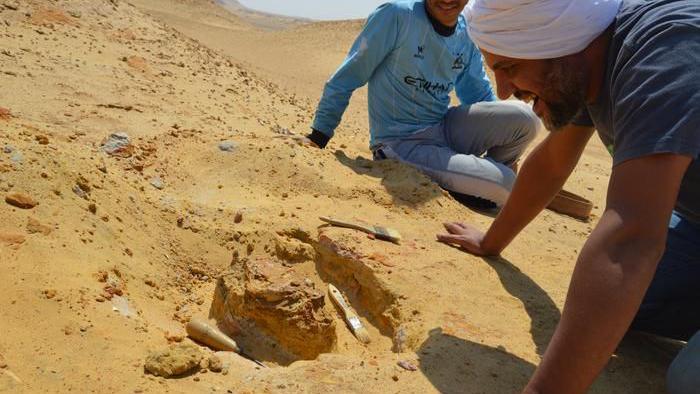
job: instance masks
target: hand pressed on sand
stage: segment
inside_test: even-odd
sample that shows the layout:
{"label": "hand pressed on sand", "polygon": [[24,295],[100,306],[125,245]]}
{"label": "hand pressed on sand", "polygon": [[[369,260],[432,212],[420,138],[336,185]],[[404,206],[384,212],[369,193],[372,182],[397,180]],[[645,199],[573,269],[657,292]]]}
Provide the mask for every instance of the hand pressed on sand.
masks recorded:
{"label": "hand pressed on sand", "polygon": [[460,248],[469,253],[479,256],[489,256],[494,254],[486,252],[482,247],[482,243],[484,239],[484,233],[472,226],[462,223],[450,222],[444,224],[445,229],[447,230],[449,234],[438,234],[436,239],[440,242],[460,247]]}

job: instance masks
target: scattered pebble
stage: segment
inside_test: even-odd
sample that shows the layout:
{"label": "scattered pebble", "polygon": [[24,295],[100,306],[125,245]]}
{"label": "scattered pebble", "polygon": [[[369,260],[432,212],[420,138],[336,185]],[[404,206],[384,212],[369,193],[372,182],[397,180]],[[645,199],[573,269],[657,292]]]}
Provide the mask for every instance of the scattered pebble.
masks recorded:
{"label": "scattered pebble", "polygon": [[17,1],[5,0],[7,1],[3,1],[2,5],[6,8],[10,10],[17,11],[19,8],[19,4]]}
{"label": "scattered pebble", "polygon": [[19,151],[14,151],[11,156],[10,159],[13,163],[18,165],[23,163],[24,158],[21,152]]}
{"label": "scattered pebble", "polygon": [[87,194],[91,193],[92,187],[91,189],[90,183],[85,177],[81,176],[79,176],[75,184]]}
{"label": "scattered pebble", "polygon": [[7,368],[8,365],[5,360],[3,356],[0,353],[0,369],[4,369]]}
{"label": "scattered pebble", "polygon": [[7,154],[9,154],[15,151],[15,148],[13,146],[9,145],[5,145],[3,148],[3,152]]}
{"label": "scattered pebble", "polygon": [[72,188],[72,190],[75,194],[81,198],[85,199],[89,198],[87,194],[80,186],[76,185]]}
{"label": "scattered pebble", "polygon": [[163,190],[165,186],[163,182],[160,177],[155,177],[150,180],[150,184],[155,188],[159,190]]}
{"label": "scattered pebble", "polygon": [[243,214],[241,211],[237,211],[234,217],[234,223],[236,223],[237,224],[242,222],[243,218]]}
{"label": "scattered pebble", "polygon": [[219,373],[222,372],[222,371],[224,367],[223,362],[220,357],[219,357],[215,355],[211,355],[209,358],[208,367],[211,372]]}
{"label": "scattered pebble", "polygon": [[16,249],[17,248],[26,241],[25,235],[17,234],[0,232],[0,244],[6,245]]}
{"label": "scattered pebble", "polygon": [[0,119],[4,120],[8,120],[12,118],[12,114],[10,110],[6,108],[0,107]]}
{"label": "scattered pebble", "polygon": [[238,145],[235,142],[231,141],[222,141],[224,142],[220,142],[218,146],[221,151],[228,152],[233,152],[237,149]]}
{"label": "scattered pebble", "polygon": [[164,350],[151,352],[147,357],[144,368],[146,372],[158,376],[168,378],[180,376],[192,372],[197,372],[200,368],[200,363],[204,356],[200,349],[194,345],[190,344],[179,344],[170,347]]}
{"label": "scattered pebble", "polygon": [[130,305],[129,300],[123,296],[116,295],[111,298],[112,304],[112,310],[119,313],[121,315],[128,318],[134,318],[138,315]]}
{"label": "scattered pebble", "polygon": [[44,225],[40,223],[37,219],[33,218],[28,219],[27,227],[26,227],[29,234],[37,234],[39,233],[45,235],[49,235],[53,229],[49,226]]}
{"label": "scattered pebble", "polygon": [[88,211],[92,213],[92,214],[96,214],[97,212],[97,208],[96,204],[92,203],[91,202],[88,206]]}
{"label": "scattered pebble", "polygon": [[402,360],[404,361],[400,361],[396,364],[400,367],[408,371],[412,371],[413,372],[418,370],[418,368],[412,363],[406,360]]}
{"label": "scattered pebble", "polygon": [[49,140],[47,136],[41,135],[37,135],[36,137],[35,135],[35,140],[41,145],[47,145],[49,144]]}
{"label": "scattered pebble", "polygon": [[183,341],[185,337],[185,335],[181,334],[175,334],[168,332],[165,335],[166,340],[170,343],[179,343]]}
{"label": "scattered pebble", "polygon": [[14,194],[6,195],[5,202],[13,206],[23,209],[31,209],[35,207],[38,203],[31,197],[25,194],[19,193],[12,193]]}
{"label": "scattered pebble", "polygon": [[112,134],[102,142],[102,150],[108,154],[112,156],[124,157],[125,158],[131,157],[134,152],[134,147],[131,143],[129,137],[126,133],[120,132]]}

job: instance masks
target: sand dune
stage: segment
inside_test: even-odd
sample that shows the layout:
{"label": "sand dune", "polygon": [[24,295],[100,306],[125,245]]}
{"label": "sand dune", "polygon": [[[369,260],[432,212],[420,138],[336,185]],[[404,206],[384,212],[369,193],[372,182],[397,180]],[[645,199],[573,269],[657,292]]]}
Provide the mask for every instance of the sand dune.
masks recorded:
{"label": "sand dune", "polygon": [[[369,161],[365,92],[357,94],[336,137],[324,152],[285,143],[285,133],[307,131],[320,90],[361,27],[361,21],[307,23],[242,11],[236,15],[211,1],[137,0],[132,3],[116,0],[0,1],[0,87],[0,281],[0,392],[472,392],[495,393],[517,392],[534,369],[558,320],[576,255],[593,226],[547,211],[497,260],[479,259],[433,241],[444,220],[467,221],[486,228],[492,219],[463,207],[418,172],[396,163]],[[223,356],[225,373],[203,372],[166,380],[143,372],[147,354],[184,339],[184,323],[194,316],[209,316],[219,277],[240,274],[243,266],[264,285],[244,289],[256,303],[264,299],[273,315],[267,327],[238,326],[237,338],[250,354],[270,366],[265,370],[238,356]],[[593,393],[661,392],[667,358],[657,348],[624,345],[593,388]],[[313,343],[322,353],[313,361],[277,345],[299,343],[272,335],[277,311],[301,317],[294,327],[304,333],[311,318],[283,301],[288,294],[297,294],[299,305],[313,305],[315,316],[333,327],[330,343]],[[602,206],[610,162],[602,145],[593,143],[568,187]],[[345,291],[374,341],[365,347],[350,334],[333,305],[322,297],[329,281]],[[401,245],[382,242],[350,230],[321,227],[318,215],[335,216],[394,227],[405,236]],[[112,155],[102,145],[114,133],[125,133],[131,144]],[[15,193],[24,195],[32,208],[23,209],[3,201]],[[407,361],[419,367],[414,373],[398,367],[396,361]],[[261,304],[252,304],[251,318],[263,316]]]}

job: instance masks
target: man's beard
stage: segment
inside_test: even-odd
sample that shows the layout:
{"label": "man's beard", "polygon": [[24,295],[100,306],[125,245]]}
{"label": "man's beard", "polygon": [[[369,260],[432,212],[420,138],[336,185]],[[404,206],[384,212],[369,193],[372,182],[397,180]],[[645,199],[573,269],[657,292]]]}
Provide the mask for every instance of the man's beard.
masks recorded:
{"label": "man's beard", "polygon": [[549,101],[545,100],[547,110],[542,119],[545,127],[550,131],[557,131],[570,124],[584,108],[586,103],[585,90],[585,77],[583,72],[577,70],[575,65],[569,64],[561,59],[557,59],[552,62],[552,69],[545,82],[546,87],[543,96],[555,98],[556,101]]}

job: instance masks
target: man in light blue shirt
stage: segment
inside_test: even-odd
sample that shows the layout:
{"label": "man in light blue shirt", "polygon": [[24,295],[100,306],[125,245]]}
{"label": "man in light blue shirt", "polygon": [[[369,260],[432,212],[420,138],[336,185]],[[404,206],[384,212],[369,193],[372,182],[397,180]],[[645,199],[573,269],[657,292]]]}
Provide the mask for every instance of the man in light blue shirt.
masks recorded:
{"label": "man in light blue shirt", "polygon": [[[484,69],[482,56],[468,36],[466,22],[461,13],[468,0],[411,0],[393,2],[382,5],[370,15],[364,28],[344,62],[326,84],[308,139],[322,149],[333,136],[354,90],[369,83],[370,146],[376,159],[396,159],[417,167],[448,190],[464,195],[478,197],[499,205],[506,201],[515,179],[514,167],[527,146],[533,139],[540,121],[528,106],[515,102],[497,102]],[[450,94],[454,89],[462,105],[450,108]]]}

